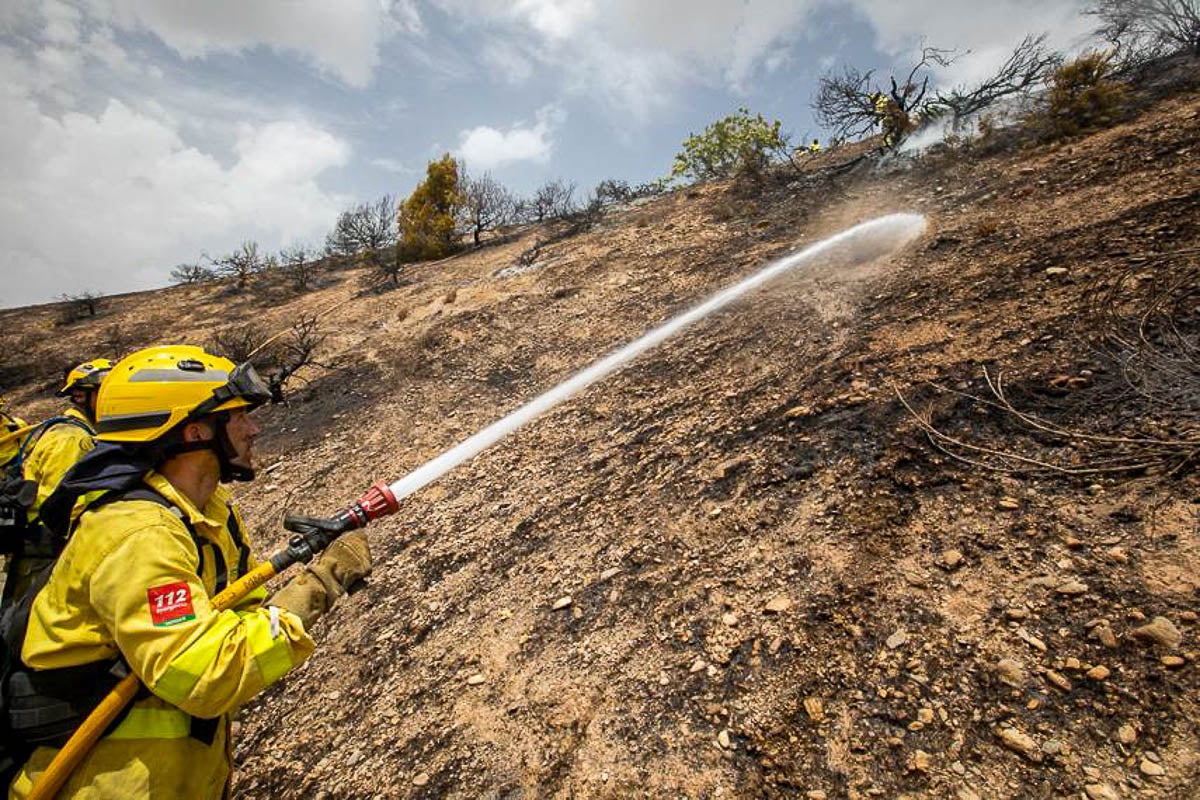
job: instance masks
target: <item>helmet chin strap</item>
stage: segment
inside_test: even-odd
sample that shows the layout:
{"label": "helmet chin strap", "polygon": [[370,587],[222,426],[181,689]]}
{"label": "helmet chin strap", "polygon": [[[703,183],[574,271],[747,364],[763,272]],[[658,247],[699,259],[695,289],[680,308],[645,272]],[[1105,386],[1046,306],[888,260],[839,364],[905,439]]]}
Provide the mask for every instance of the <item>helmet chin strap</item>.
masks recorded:
{"label": "helmet chin strap", "polygon": [[237,481],[252,481],[255,477],[255,471],[253,467],[236,464],[233,460],[239,455],[228,435],[224,420],[218,422],[216,442],[218,446],[213,448],[217,455],[220,466],[220,481],[226,483]]}
{"label": "helmet chin strap", "polygon": [[256,476],[255,468],[237,464],[234,460],[239,454],[228,435],[224,418],[223,420],[218,414],[214,420],[216,434],[215,438],[188,442],[176,442],[167,446],[165,456],[170,457],[182,453],[209,450],[213,451],[217,457],[220,469],[220,482],[225,483],[236,481],[252,481]]}

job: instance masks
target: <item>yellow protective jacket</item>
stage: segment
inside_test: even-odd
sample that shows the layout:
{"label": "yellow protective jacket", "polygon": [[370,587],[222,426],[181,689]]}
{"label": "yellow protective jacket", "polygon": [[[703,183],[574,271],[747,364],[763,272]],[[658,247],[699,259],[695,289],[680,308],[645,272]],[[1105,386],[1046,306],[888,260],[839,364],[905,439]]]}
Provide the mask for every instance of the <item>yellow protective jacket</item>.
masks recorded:
{"label": "yellow protective jacket", "polygon": [[4,411],[0,411],[0,465],[6,464],[16,456],[28,425],[23,419],[11,415]]}
{"label": "yellow protective jacket", "polygon": [[89,426],[85,429],[79,425],[62,422],[44,429],[26,453],[23,470],[25,478],[38,484],[37,497],[29,511],[30,520],[35,519],[41,505],[60,483],[65,473],[87,453],[95,447],[95,440],[91,422],[81,411],[72,407],[63,412],[61,416],[69,417]]}
{"label": "yellow protective jacket", "polygon": [[[112,658],[119,653],[152,694],[136,700],[123,720],[96,745],[57,797],[77,800],[141,798],[168,800],[221,797],[226,794],[232,765],[228,738],[232,716],[240,706],[302,662],[312,652],[314,644],[296,615],[262,605],[266,592],[260,588],[232,610],[217,612],[209,601],[222,584],[220,572],[225,571],[229,582],[256,565],[246,542],[240,548],[229,522],[241,523],[222,487],[200,511],[162,476],[151,471],[144,482],[173,504],[194,528],[196,539],[172,510],[151,500],[120,500],[85,511],[47,583],[34,601],[22,654],[25,664],[34,669],[68,667]],[[39,747],[10,786],[9,799],[24,798],[57,751]],[[208,742],[196,737],[193,718],[220,719]]]}

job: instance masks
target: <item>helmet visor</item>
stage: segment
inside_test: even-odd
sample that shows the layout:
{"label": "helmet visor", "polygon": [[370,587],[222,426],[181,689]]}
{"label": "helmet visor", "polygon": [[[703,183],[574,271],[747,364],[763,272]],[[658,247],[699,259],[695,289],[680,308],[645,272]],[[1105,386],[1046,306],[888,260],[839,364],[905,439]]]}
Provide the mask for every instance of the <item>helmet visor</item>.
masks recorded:
{"label": "helmet visor", "polygon": [[269,401],[271,397],[269,386],[259,375],[248,361],[237,366],[229,375],[227,382],[213,390],[212,396],[198,405],[189,416],[195,418],[210,413],[231,400],[238,398],[245,400],[254,408]]}

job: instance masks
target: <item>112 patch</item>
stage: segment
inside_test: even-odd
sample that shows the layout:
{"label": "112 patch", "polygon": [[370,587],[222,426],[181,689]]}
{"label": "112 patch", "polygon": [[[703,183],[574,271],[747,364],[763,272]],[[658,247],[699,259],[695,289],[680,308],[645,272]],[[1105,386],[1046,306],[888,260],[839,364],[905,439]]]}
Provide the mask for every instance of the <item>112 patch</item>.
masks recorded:
{"label": "112 patch", "polygon": [[151,617],[155,626],[169,626],[194,619],[195,616],[190,587],[187,582],[177,582],[149,588],[147,592]]}

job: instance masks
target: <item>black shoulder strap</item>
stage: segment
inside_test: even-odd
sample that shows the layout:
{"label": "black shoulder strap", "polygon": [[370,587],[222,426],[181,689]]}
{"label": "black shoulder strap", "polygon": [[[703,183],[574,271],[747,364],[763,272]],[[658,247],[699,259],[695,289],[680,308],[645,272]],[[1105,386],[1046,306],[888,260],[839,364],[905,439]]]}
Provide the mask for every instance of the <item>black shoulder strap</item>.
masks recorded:
{"label": "black shoulder strap", "polygon": [[250,549],[246,542],[245,537],[233,508],[231,504],[227,506],[229,514],[227,527],[239,554],[238,570],[237,574],[239,578],[247,574]]}

